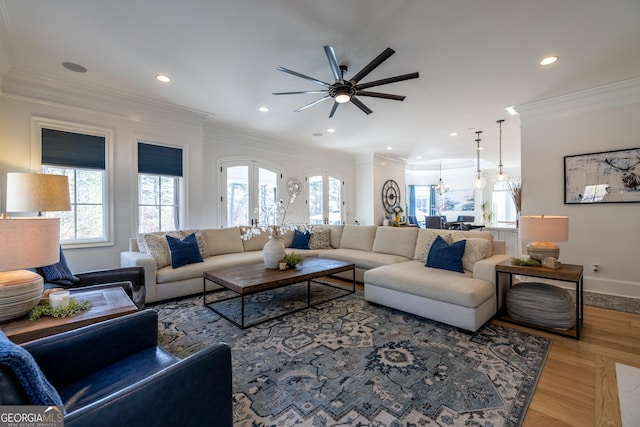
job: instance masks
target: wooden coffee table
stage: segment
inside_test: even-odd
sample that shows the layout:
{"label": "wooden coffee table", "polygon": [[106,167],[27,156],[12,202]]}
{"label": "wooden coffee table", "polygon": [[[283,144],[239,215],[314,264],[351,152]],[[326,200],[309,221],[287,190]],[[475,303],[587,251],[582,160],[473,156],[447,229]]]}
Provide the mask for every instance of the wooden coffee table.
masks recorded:
{"label": "wooden coffee table", "polygon": [[78,300],[87,300],[92,303],[89,309],[73,317],[56,318],[47,316],[42,317],[34,321],[29,320],[27,316],[4,323],[0,323],[0,328],[11,341],[18,344],[85,326],[112,318],[135,312],[137,308],[121,286],[96,289],[87,288],[75,291],[70,288],[71,297]]}
{"label": "wooden coffee table", "polygon": [[[301,269],[289,269],[282,271],[275,269],[267,269],[263,263],[258,263],[227,268],[205,272],[203,276],[203,305],[242,329],[268,321],[283,315],[282,314],[247,325],[245,325],[245,296],[261,292],[268,291],[306,281],[307,285],[307,306],[284,314],[288,314],[311,307],[311,282],[315,279],[351,270],[353,273],[352,286],[350,290],[324,283],[323,285],[340,289],[346,291],[342,295],[321,301],[326,302],[355,292],[355,264],[337,260],[318,258],[305,258]],[[215,308],[214,305],[221,302],[241,298],[241,314],[239,323]],[[208,303],[206,285],[207,280],[217,284],[233,292],[238,295]]]}

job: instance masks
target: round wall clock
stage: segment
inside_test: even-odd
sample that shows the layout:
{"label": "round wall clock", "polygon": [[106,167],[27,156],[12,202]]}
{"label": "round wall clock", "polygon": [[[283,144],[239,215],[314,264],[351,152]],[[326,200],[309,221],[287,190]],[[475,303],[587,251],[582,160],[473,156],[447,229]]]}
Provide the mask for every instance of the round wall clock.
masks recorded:
{"label": "round wall clock", "polygon": [[395,181],[390,179],[386,181],[383,185],[382,190],[382,200],[384,209],[389,213],[394,213],[393,208],[400,204],[400,190],[398,185]]}

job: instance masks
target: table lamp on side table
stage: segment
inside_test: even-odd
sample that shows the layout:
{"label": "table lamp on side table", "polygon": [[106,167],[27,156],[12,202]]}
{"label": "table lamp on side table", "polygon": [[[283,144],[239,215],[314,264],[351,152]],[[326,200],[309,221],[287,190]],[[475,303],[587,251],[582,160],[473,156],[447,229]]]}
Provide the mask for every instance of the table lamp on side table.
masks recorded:
{"label": "table lamp on side table", "polygon": [[[560,266],[557,260],[559,257],[559,247],[553,242],[561,242],[568,241],[568,224],[569,218],[566,216],[549,216],[542,215],[538,216],[521,216],[519,225],[520,229],[520,238],[523,240],[534,240],[526,246],[530,258],[543,262],[543,265],[556,268]],[[554,263],[544,262],[549,257],[556,259]]]}
{"label": "table lamp on side table", "polygon": [[14,213],[37,212],[39,217],[30,217],[8,218],[5,213],[0,220],[0,322],[23,316],[38,304],[43,292],[43,278],[34,272],[20,269],[47,266],[58,262],[60,253],[60,218],[43,217],[42,212],[70,210],[70,202],[68,176],[62,175],[15,172],[9,172],[7,176],[6,211]]}
{"label": "table lamp on side table", "polygon": [[39,218],[6,218],[0,219],[0,322],[23,316],[38,304],[43,292],[43,278],[34,272],[20,269],[50,265],[59,261],[59,244],[60,222],[59,218]]}

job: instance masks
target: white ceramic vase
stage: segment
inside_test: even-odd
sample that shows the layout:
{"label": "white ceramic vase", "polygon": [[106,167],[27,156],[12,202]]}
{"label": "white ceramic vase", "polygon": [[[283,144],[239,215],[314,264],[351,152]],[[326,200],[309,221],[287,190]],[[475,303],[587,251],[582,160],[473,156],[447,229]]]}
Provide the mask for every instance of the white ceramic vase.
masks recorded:
{"label": "white ceramic vase", "polygon": [[268,242],[264,245],[263,250],[263,258],[265,266],[270,269],[279,269],[279,263],[284,257],[286,253],[283,239],[278,237],[271,237]]}

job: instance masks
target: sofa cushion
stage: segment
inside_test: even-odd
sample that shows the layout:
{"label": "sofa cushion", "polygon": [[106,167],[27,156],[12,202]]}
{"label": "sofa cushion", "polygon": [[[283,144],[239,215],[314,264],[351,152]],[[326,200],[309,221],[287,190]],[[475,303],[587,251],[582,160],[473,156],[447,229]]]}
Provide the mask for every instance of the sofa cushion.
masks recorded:
{"label": "sofa cushion", "polygon": [[313,250],[322,249],[331,249],[331,230],[327,228],[319,227],[313,227],[311,237],[308,244],[308,248]]}
{"label": "sofa cushion", "polygon": [[495,285],[488,281],[474,278],[468,273],[461,273],[427,267],[419,261],[410,261],[401,263],[384,266],[364,272],[365,289],[368,284],[374,285],[434,300],[471,308],[480,306],[495,295]]}
{"label": "sofa cushion", "polygon": [[289,248],[296,249],[309,249],[309,242],[311,237],[311,233],[307,231],[294,230],[294,235],[293,240]]}
{"label": "sofa cushion", "polygon": [[449,244],[440,236],[437,236],[431,247],[427,258],[426,267],[438,268],[463,273],[464,271],[462,263],[462,258],[465,250],[466,240],[462,240]]}
{"label": "sofa cushion", "polygon": [[177,269],[173,269],[168,266],[164,268],[157,270],[156,275],[156,280],[158,284],[177,282],[197,278],[203,281],[203,273],[207,271],[235,266],[261,262],[263,261],[262,254],[259,250],[247,252],[224,254],[207,258],[202,263],[190,264]]}
{"label": "sofa cushion", "polygon": [[388,227],[379,227],[376,233],[372,250],[374,252],[398,255],[411,259],[415,253],[416,240],[418,233],[418,229],[413,227],[404,228]]}
{"label": "sofa cushion", "polygon": [[202,230],[206,240],[209,253],[212,256],[223,254],[244,252],[243,242],[241,238],[241,231],[239,227],[231,227],[229,228],[212,229],[212,228]]}
{"label": "sofa cushion", "polygon": [[330,230],[331,237],[330,238],[332,248],[336,249],[340,247],[340,243],[342,235],[344,229],[344,225],[338,224],[339,225],[333,224],[321,226]]}
{"label": "sofa cushion", "polygon": [[462,264],[465,271],[473,271],[473,267],[477,261],[488,258],[491,254],[492,248],[492,244],[489,240],[482,238],[466,238],[462,235],[454,234],[453,238],[454,242],[466,241],[464,252],[462,259]]}
{"label": "sofa cushion", "polygon": [[249,227],[241,227],[242,244],[245,252],[249,251],[253,251],[262,250],[264,246],[269,240],[270,234],[267,232],[252,233],[251,237],[248,238],[244,237]]}
{"label": "sofa cushion", "polygon": [[408,258],[397,255],[369,252],[359,250],[339,248],[324,251],[318,255],[324,258],[335,259],[355,264],[357,268],[366,269],[370,269],[386,265],[408,261]]}
{"label": "sofa cushion", "polygon": [[340,242],[340,248],[360,250],[370,252],[372,249],[375,236],[378,226],[367,226],[345,225],[343,229],[342,236]]}
{"label": "sofa cushion", "polygon": [[196,234],[192,233],[182,239],[180,239],[167,235],[166,237],[170,251],[171,257],[171,265],[174,269],[188,264],[199,263],[203,262],[198,245]]}

